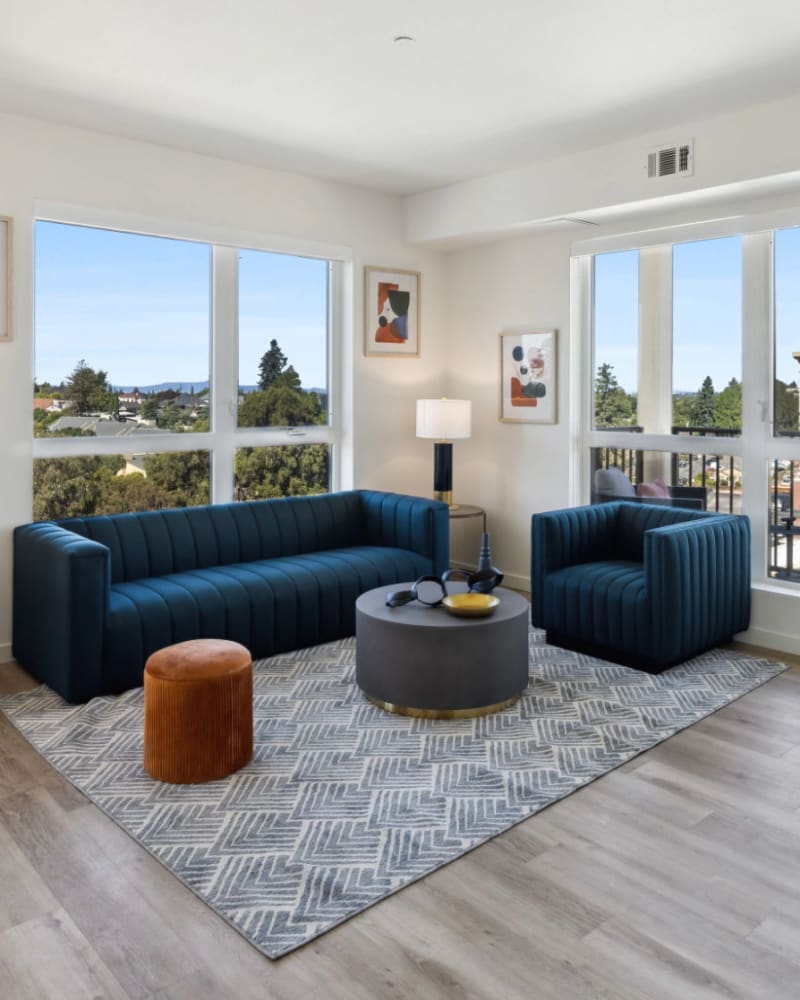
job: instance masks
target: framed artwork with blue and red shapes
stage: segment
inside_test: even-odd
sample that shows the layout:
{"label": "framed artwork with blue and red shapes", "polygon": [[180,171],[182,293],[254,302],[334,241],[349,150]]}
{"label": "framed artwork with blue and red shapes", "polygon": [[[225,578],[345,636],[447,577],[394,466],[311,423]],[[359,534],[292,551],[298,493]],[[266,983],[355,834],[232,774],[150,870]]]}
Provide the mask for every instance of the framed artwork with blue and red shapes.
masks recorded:
{"label": "framed artwork with blue and red shapes", "polygon": [[556,423],[556,396],[557,374],[556,339],[557,330],[533,330],[525,333],[503,333],[499,334],[500,348],[500,408],[499,419],[504,422],[545,423]]}
{"label": "framed artwork with blue and red shapes", "polygon": [[365,290],[365,354],[416,357],[420,355],[420,295],[421,277],[420,272],[376,267],[366,267],[364,280]]}

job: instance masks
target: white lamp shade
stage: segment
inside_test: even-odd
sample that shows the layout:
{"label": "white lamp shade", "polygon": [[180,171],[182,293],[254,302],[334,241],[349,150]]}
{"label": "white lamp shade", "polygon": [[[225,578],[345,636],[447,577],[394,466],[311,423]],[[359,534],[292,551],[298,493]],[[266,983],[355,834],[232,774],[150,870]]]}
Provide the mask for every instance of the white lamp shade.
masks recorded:
{"label": "white lamp shade", "polygon": [[471,437],[471,401],[454,399],[441,398],[417,400],[416,437],[449,441]]}

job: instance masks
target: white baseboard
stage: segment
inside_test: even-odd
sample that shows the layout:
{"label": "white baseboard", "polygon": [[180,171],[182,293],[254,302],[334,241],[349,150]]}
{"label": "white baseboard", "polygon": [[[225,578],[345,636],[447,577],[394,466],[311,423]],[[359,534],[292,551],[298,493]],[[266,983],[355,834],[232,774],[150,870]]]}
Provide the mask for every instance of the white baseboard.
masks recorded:
{"label": "white baseboard", "polygon": [[12,654],[12,645],[10,641],[5,643],[0,643],[0,664],[7,663],[13,659]]}
{"label": "white baseboard", "polygon": [[502,585],[512,589],[526,592],[526,593],[530,591],[530,578],[511,574],[505,574]]}
{"label": "white baseboard", "polygon": [[734,637],[736,641],[755,646],[779,653],[797,654],[799,650],[798,637],[794,635],[790,635],[756,627],[751,627],[746,631],[738,634]]}

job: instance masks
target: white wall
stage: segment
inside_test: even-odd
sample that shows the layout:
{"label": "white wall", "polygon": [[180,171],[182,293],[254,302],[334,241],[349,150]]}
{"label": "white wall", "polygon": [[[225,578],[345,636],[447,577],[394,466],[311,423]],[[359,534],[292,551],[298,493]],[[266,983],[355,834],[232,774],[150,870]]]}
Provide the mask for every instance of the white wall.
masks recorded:
{"label": "white wall", "polygon": [[[763,178],[775,178],[774,188],[796,183],[800,166],[800,132],[789,124],[800,119],[800,96],[698,121],[687,120],[687,124],[568,156],[542,161],[486,177],[469,180],[406,198],[404,205],[405,232],[409,241],[447,244],[472,239],[519,235],[522,228],[539,220],[580,215],[640,203],[650,211],[669,207],[670,199],[678,196],[690,202],[693,196],[722,188],[740,194],[758,192]],[[692,139],[696,142],[693,176],[647,179],[647,153],[662,144]]]}
{"label": "white wall", "polygon": [[[582,500],[578,386],[585,365],[570,327],[569,233],[520,238],[537,224],[562,216],[591,216],[602,228],[571,231],[574,239],[686,226],[682,235],[664,236],[651,232],[652,239],[692,238],[692,228],[709,220],[726,220],[735,233],[743,217],[763,213],[763,227],[797,224],[800,198],[800,132],[786,127],[800,115],[800,96],[749,108],[570,156],[467,181],[407,198],[402,209],[408,239],[450,249],[447,268],[448,375],[450,395],[472,396],[475,405],[475,437],[457,445],[455,472],[458,497],[487,507],[496,563],[509,572],[514,583],[527,576],[530,513],[563,505]],[[497,331],[523,325],[560,329],[559,423],[551,428],[497,423]],[[754,588],[752,626],[743,639],[781,651],[800,650],[800,592],[763,583]],[[695,172],[690,178],[646,179],[646,152],[661,144],[687,139],[695,141]]]}
{"label": "white wall", "polygon": [[[528,587],[531,513],[588,501],[578,474],[588,466],[588,456],[579,439],[580,403],[575,387],[585,363],[570,323],[570,234],[513,239],[449,252],[447,264],[447,312],[449,320],[448,394],[473,399],[473,438],[455,445],[454,474],[456,498],[486,507],[495,563],[506,571],[512,585]],[[498,330],[533,328],[559,328],[559,389],[558,422],[555,426],[511,425],[498,422]],[[768,583],[754,585],[751,628],[739,637],[745,642],[795,654],[800,648],[800,590]],[[462,551],[454,545],[454,559],[474,561],[474,550]],[[754,531],[765,530],[763,518],[753,517]]]}
{"label": "white wall", "polygon": [[[542,238],[517,239],[450,253],[447,271],[447,318],[449,334],[447,363],[448,395],[473,400],[473,433],[470,439],[454,443],[454,499],[486,508],[494,562],[505,571],[511,584],[527,588],[530,568],[530,517],[533,512],[567,506],[570,495],[570,369],[573,354],[569,328],[570,284],[569,237],[563,234]],[[550,426],[499,422],[499,333],[551,328],[558,329],[558,422]],[[454,559],[474,563],[477,551],[460,551],[454,536]]]}
{"label": "white wall", "polygon": [[[411,230],[418,239],[459,239],[473,231],[500,228],[505,240],[443,254],[405,244],[401,232],[402,209],[397,199],[347,186],[0,114],[0,213],[15,217],[15,339],[0,350],[0,663],[10,655],[11,528],[31,518],[32,242],[34,201],[65,203],[217,227],[350,246],[353,254],[353,314],[344,349],[345,375],[353,387],[352,435],[344,442],[353,455],[353,484],[430,495],[432,472],[432,443],[414,438],[414,399],[444,394],[473,400],[473,437],[454,444],[454,492],[457,500],[486,508],[495,563],[505,570],[512,585],[528,585],[530,513],[566,505],[576,499],[576,393],[570,391],[582,363],[570,329],[570,231],[520,238],[518,224],[554,205],[578,205],[572,196],[581,180],[578,165],[524,192],[520,186],[539,176],[537,167],[519,173],[510,187],[501,176],[406,201]],[[499,423],[499,332],[533,327],[559,330],[558,422],[552,426]],[[420,360],[363,357],[363,267],[366,263],[422,270],[423,323]],[[758,592],[749,640],[780,649],[796,649],[800,643],[799,595]],[[768,108],[757,133],[764,143],[748,147],[745,172],[784,170],[799,140],[781,117],[792,101]],[[725,151],[751,116],[744,112],[710,128],[714,143],[706,146],[704,130],[697,127],[698,158],[705,148]],[[454,559],[469,563],[476,561],[475,531],[454,531]],[[704,165],[703,181],[711,186],[733,176],[728,162]],[[678,221],[705,217],[702,210],[685,204]],[[718,208],[735,214],[743,200]],[[623,198],[625,186],[613,181],[615,197]],[[649,225],[662,225],[669,217],[652,215]],[[787,135],[776,139],[778,123]]]}
{"label": "white wall", "polygon": [[[0,114],[0,213],[14,218],[14,340],[0,347],[0,662],[10,658],[11,617],[12,527],[31,520],[32,459],[31,396],[33,373],[33,255],[32,228],[35,201],[71,204],[96,210],[134,214],[208,227],[210,237],[217,227],[352,247],[353,263],[353,311],[344,351],[346,377],[353,385],[352,437],[344,443],[353,456],[354,485],[430,494],[431,460],[427,443],[414,439],[414,402],[419,394],[441,395],[445,329],[442,255],[406,245],[400,234],[400,207],[397,199],[330,182],[238,164],[163,147]],[[416,359],[365,358],[363,354],[363,267],[366,263],[420,270],[423,274],[422,358]]]}

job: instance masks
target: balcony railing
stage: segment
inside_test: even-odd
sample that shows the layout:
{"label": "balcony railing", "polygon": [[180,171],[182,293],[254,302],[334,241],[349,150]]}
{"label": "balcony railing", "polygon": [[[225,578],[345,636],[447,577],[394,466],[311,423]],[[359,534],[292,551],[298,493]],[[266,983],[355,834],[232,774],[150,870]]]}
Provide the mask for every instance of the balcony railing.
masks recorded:
{"label": "balcony railing", "polygon": [[[713,453],[688,451],[681,453],[673,453],[671,462],[672,482],[681,485],[699,485],[707,490],[707,509],[718,512],[741,513],[741,475],[740,458],[733,456],[726,456]],[[709,428],[692,426],[686,427],[674,426],[670,429],[673,435],[696,438],[707,437],[740,437],[741,431],[736,428]]]}
{"label": "balcony railing", "polygon": [[779,579],[786,579],[800,583],[800,542],[795,553],[794,539],[800,534],[800,524],[795,523],[800,517],[800,461],[775,461],[771,463],[770,473],[769,576]]}
{"label": "balcony railing", "polygon": [[[775,459],[769,466],[769,520],[768,577],[800,583],[800,461],[784,461]],[[740,457],[692,449],[670,454],[671,484],[683,486],[701,486],[706,489],[706,509],[713,512],[741,513],[741,461]],[[591,448],[592,480],[596,469],[615,466],[625,473],[634,485],[642,482],[645,468],[645,452],[640,448]],[[689,427],[672,427],[672,434],[699,439],[706,437],[739,437],[739,429]],[[641,428],[629,428],[625,431],[641,432]],[[702,449],[702,443],[698,439],[697,446]]]}

